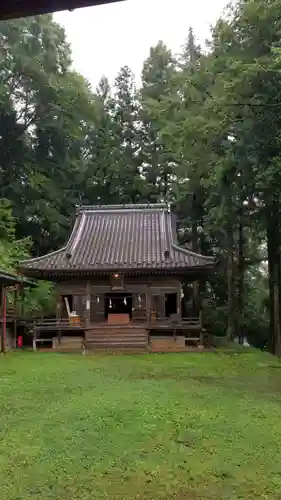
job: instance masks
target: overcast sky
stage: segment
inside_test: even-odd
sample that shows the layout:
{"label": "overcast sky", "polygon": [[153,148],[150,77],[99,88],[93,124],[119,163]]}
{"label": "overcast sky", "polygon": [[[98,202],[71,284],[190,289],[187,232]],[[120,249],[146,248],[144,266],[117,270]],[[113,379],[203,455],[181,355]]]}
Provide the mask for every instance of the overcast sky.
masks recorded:
{"label": "overcast sky", "polygon": [[137,81],[139,80],[143,62],[148,55],[150,47],[156,44],[159,40],[163,40],[174,53],[178,53],[188,33],[188,28],[191,24],[201,45],[210,34],[210,26],[214,24],[229,0],[128,0],[119,3],[81,9],[70,12],[66,11],[55,14],[55,20],[65,27],[68,39],[72,47],[73,59],[75,69],[88,79],[94,88],[104,74],[112,81],[121,67],[126,64],[134,71]]}

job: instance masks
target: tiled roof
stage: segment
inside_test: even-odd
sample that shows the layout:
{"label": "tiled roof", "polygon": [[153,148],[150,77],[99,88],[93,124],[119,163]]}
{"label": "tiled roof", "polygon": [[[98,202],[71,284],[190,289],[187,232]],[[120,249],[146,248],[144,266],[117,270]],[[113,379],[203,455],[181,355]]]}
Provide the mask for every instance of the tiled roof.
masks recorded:
{"label": "tiled roof", "polygon": [[213,258],[194,253],[188,250],[180,248],[175,240],[175,233],[174,218],[166,204],[155,204],[151,205],[95,206],[81,207],[78,212],[75,224],[67,245],[59,250],[40,257],[22,262],[21,269],[27,275],[33,271],[52,272],[75,271],[98,272],[106,271],[147,270],[198,269],[215,266],[215,262]]}

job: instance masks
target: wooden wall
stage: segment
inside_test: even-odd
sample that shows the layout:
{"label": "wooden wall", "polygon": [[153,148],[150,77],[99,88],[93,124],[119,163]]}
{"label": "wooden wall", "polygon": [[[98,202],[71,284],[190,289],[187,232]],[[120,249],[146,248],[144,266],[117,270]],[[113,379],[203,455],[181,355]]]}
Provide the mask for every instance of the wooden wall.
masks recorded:
{"label": "wooden wall", "polygon": [[178,312],[180,315],[181,289],[181,282],[179,278],[171,276],[125,276],[123,289],[114,289],[110,281],[109,277],[99,277],[88,280],[71,280],[62,282],[57,285],[58,301],[57,316],[61,315],[62,302],[61,298],[65,295],[73,295],[73,309],[81,316],[87,316],[88,322],[99,322],[104,320],[104,297],[106,293],[112,293],[116,292],[132,294],[133,302],[133,319],[147,318],[151,311],[155,310],[158,317],[165,317],[165,293],[177,293],[178,301]]}

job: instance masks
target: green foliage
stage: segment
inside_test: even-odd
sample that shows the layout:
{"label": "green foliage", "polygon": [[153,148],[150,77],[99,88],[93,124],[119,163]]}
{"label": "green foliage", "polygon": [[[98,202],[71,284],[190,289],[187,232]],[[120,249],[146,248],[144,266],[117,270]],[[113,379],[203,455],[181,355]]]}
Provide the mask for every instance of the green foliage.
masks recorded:
{"label": "green foliage", "polygon": [[[7,200],[3,199],[0,202],[0,268],[6,272],[17,273],[18,264],[23,260],[30,256],[31,242],[30,238],[16,239],[16,221],[12,214],[11,206]],[[54,305],[53,285],[47,282],[36,282],[34,287],[26,287],[23,296],[17,296],[17,306],[22,305],[24,314],[39,314],[51,312]],[[12,292],[8,297],[8,302],[13,302]]]}
{"label": "green foliage", "polygon": [[14,272],[20,261],[26,258],[29,254],[31,245],[31,241],[28,237],[20,240],[16,239],[16,221],[12,214],[11,204],[7,200],[3,199],[0,202],[0,268],[9,271]]}
{"label": "green foliage", "polygon": [[26,287],[24,291],[23,299],[20,300],[23,307],[24,314],[27,316],[32,316],[47,315],[49,314],[53,316],[56,305],[56,296],[54,292],[54,285],[48,282],[43,281],[36,282],[36,287]]}
{"label": "green foliage", "polygon": [[70,217],[80,198],[79,188],[81,181],[81,161],[85,148],[85,138],[93,116],[92,98],[87,81],[70,69],[71,60],[70,53],[63,29],[53,21],[52,16],[38,16],[0,23],[0,38],[2,53],[0,67],[2,79],[0,97],[0,136],[1,162],[0,176],[1,182],[1,195],[12,202],[13,212],[17,219],[17,232],[20,237],[31,235],[36,251],[45,251],[63,243],[71,223]]}
{"label": "green foliage", "polygon": [[[179,220],[179,242],[192,250],[218,256],[220,268],[202,287],[205,326],[213,333],[223,335],[228,331],[231,337],[246,335],[256,346],[269,337],[272,350],[281,351],[281,319],[280,260],[281,237],[280,218],[281,187],[280,165],[281,95],[280,72],[281,67],[280,18],[281,0],[239,0],[214,27],[207,52],[198,45],[195,34],[190,27],[181,54],[174,56],[164,42],[160,41],[152,48],[143,66],[141,87],[136,90],[132,71],[126,66],[121,68],[112,86],[104,76],[94,93],[83,78],[71,69],[71,53],[63,30],[50,15],[0,23],[1,60],[0,107],[0,196],[9,200],[15,220],[11,225],[9,208],[0,205],[0,238],[2,266],[12,270],[16,262],[31,250],[35,256],[57,248],[65,242],[72,224],[72,215],[76,204],[172,201]],[[36,309],[30,296],[28,302],[31,310]],[[268,273],[262,266],[268,256]],[[49,295],[43,284],[42,296]]]}

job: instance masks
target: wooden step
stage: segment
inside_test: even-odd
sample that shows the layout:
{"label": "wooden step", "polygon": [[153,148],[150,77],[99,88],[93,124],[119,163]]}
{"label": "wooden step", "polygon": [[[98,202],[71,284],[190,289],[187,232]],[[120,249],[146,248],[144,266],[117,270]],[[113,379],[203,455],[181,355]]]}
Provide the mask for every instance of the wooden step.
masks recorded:
{"label": "wooden step", "polygon": [[86,349],[95,351],[100,350],[106,350],[108,349],[113,351],[118,350],[131,349],[135,350],[140,349],[146,349],[148,346],[148,331],[143,328],[122,328],[110,327],[104,328],[92,328],[86,332]]}
{"label": "wooden step", "polygon": [[118,340],[127,339],[146,339],[148,338],[147,334],[130,335],[114,334],[99,334],[95,335],[91,335],[86,337],[87,342],[88,341],[92,340],[93,341],[101,339],[114,339]]}
{"label": "wooden step", "polygon": [[97,346],[93,348],[92,346],[87,347],[87,353],[92,354],[96,353],[101,354],[142,354],[149,353],[150,351],[148,347],[138,347],[140,346],[135,347],[129,346],[130,347],[124,346],[120,346],[120,345],[116,347],[106,346]]}
{"label": "wooden step", "polygon": [[117,344],[115,345],[122,344],[132,344],[147,345],[147,338],[140,338],[142,339],[134,338],[127,338],[129,339],[122,338],[116,339],[113,337],[109,337],[107,338],[102,338],[87,340],[86,343],[89,344]]}
{"label": "wooden step", "polygon": [[130,335],[142,335],[140,334],[147,335],[147,332],[148,333],[146,329],[127,329],[123,330],[123,329],[108,328],[108,329],[103,328],[101,329],[97,329],[93,330],[93,329],[87,331],[86,335],[87,337],[91,336],[102,335],[125,335],[123,336]]}
{"label": "wooden step", "polygon": [[135,343],[136,344],[128,343],[117,343],[119,344],[111,343],[102,343],[98,344],[86,344],[86,349],[90,349],[94,350],[99,349],[104,349],[109,348],[115,350],[115,349],[132,348],[148,348],[147,344],[143,344]]}

